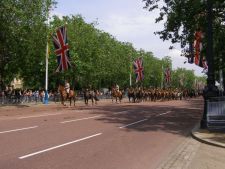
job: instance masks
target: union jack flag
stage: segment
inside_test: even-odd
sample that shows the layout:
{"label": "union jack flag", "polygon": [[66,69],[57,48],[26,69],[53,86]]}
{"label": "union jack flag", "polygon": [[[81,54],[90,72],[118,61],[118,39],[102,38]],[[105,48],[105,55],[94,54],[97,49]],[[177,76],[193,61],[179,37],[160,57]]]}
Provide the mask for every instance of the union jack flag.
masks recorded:
{"label": "union jack flag", "polygon": [[53,35],[53,43],[55,48],[55,52],[57,56],[58,68],[57,66],[56,72],[59,72],[68,70],[71,65],[70,61],[69,52],[69,48],[67,40],[67,31],[65,26],[61,26],[63,27],[58,28],[55,35]]}
{"label": "union jack flag", "polygon": [[171,72],[169,67],[167,68],[166,68],[164,73],[166,82],[169,83],[171,80]]}
{"label": "union jack flag", "polygon": [[203,33],[201,31],[197,31],[196,33],[195,31],[195,39],[194,43],[195,55],[194,61],[196,65],[200,66],[202,64],[201,61],[202,58],[201,53],[203,47],[202,45]]}
{"label": "union jack flag", "polygon": [[136,75],[136,82],[140,81],[144,79],[144,74],[143,70],[144,72],[143,62],[142,58],[137,58],[133,63],[134,70]]}

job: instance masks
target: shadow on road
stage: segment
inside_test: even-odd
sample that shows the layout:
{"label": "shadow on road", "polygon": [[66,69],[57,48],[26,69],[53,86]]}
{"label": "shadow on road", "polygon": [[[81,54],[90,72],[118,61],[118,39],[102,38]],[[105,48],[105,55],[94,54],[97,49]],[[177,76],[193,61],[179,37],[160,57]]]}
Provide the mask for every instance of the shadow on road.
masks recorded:
{"label": "shadow on road", "polygon": [[[186,136],[194,126],[198,122],[200,121],[202,115],[203,107],[203,99],[195,99],[187,101],[176,101],[162,102],[162,104],[155,105],[151,102],[145,104],[145,105],[137,103],[135,104],[131,103],[114,105],[103,106],[96,109],[101,110],[98,114],[103,114],[105,115],[97,119],[106,123],[113,123],[118,126],[122,126],[136,122],[143,119],[149,119],[144,122],[126,127],[124,130],[128,132],[137,131],[142,132],[153,131],[158,132],[156,131],[161,131],[169,133],[177,134]],[[179,105],[179,102],[184,102],[184,105]],[[97,114],[95,110],[94,109],[93,114]]]}
{"label": "shadow on road", "polygon": [[8,106],[13,107],[20,108],[31,107],[29,105],[25,105],[17,104],[12,104],[10,105],[11,104],[7,105],[2,104],[4,105],[0,105],[0,109],[2,107],[10,107]]}

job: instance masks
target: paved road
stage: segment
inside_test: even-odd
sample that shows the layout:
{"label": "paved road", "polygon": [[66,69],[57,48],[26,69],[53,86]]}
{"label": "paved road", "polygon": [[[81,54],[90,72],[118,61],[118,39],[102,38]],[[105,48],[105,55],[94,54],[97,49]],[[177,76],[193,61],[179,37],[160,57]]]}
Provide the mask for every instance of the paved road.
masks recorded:
{"label": "paved road", "polygon": [[11,107],[0,107],[0,169],[153,169],[159,167],[178,146],[183,144],[188,137],[191,130],[201,117],[203,102],[201,99],[194,99],[189,101],[181,101],[133,103],[124,102],[121,104],[112,103],[108,101],[99,102],[99,104],[94,106],[84,106],[82,102],[75,107],[63,107],[57,104],[47,105],[39,105]]}

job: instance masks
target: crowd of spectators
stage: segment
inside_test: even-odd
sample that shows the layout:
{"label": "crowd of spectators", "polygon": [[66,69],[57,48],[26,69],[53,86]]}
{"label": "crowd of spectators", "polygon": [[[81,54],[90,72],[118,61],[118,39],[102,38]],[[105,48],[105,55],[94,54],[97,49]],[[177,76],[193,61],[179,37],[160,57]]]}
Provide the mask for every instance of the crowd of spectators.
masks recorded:
{"label": "crowd of spectators", "polygon": [[[40,102],[44,103],[45,95],[45,90],[43,89],[14,89],[13,86],[7,86],[4,90],[0,90],[0,104],[14,104],[33,103],[40,103]],[[60,95],[57,90],[49,90],[48,93],[48,100],[52,102],[59,102],[60,100]],[[106,98],[110,98],[109,94],[102,91],[101,93],[100,91],[99,99]],[[77,100],[83,99],[83,92],[81,91],[76,91],[77,95]]]}
{"label": "crowd of spectators", "polygon": [[[27,103],[34,102],[36,103],[40,102],[44,102],[45,93],[43,89],[38,90],[26,89],[14,89],[13,87],[9,86],[10,87],[6,87],[5,89],[0,91],[0,104],[12,104]],[[51,101],[55,101],[55,102],[59,101],[59,96],[58,92],[49,91],[48,95],[48,99]]]}

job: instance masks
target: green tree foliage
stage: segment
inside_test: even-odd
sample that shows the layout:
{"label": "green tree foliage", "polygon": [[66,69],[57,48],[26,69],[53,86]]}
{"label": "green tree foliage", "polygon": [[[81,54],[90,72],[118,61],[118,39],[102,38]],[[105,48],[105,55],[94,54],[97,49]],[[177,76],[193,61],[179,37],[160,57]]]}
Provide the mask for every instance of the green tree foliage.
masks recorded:
{"label": "green tree foliage", "polygon": [[194,71],[192,70],[187,70],[183,68],[178,68],[178,69],[172,72],[172,86],[173,86],[177,88],[182,88],[191,89],[195,88],[195,78]]}
{"label": "green tree foliage", "polygon": [[[121,42],[117,41],[114,37],[107,33],[99,30],[94,27],[96,23],[87,24],[80,15],[69,17],[64,17],[62,20],[55,16],[50,26],[54,29],[61,25],[66,25],[68,31],[68,35],[70,50],[71,60],[74,66],[73,69],[65,73],[55,74],[53,75],[62,78],[60,79],[66,78],[76,82],[75,86],[85,86],[91,84],[95,87],[108,87],[113,84],[117,83],[123,86],[128,86],[129,82],[129,76],[131,63],[136,55],[137,57],[137,52],[130,43]],[[56,65],[54,64],[55,60],[55,56],[53,52],[50,58],[52,66],[50,71],[54,72]],[[54,50],[52,45],[51,51]]]}
{"label": "green tree foliage", "polygon": [[[47,41],[49,41],[50,48],[49,63],[49,89],[56,88],[58,83],[66,79],[70,81],[71,85],[77,89],[80,89],[90,84],[94,87],[99,88],[104,87],[108,87],[116,83],[123,87],[129,87],[129,75],[132,74],[132,84],[136,85],[160,87],[163,80],[163,68],[168,67],[172,68],[172,62],[169,56],[165,57],[161,60],[153,56],[153,53],[142,50],[136,50],[131,43],[118,41],[117,39],[108,33],[95,28],[96,22],[88,24],[84,20],[81,15],[71,16],[65,16],[61,19],[55,15],[47,25],[48,12],[49,8],[56,3],[51,0],[40,0],[30,3],[27,1],[8,1],[4,0],[0,2],[0,18],[1,22],[0,33],[1,37],[0,48],[1,79],[5,84],[9,84],[14,77],[22,78],[26,88],[44,88],[45,80],[45,55]],[[72,68],[66,72],[56,73],[55,71],[57,67],[56,57],[51,37],[56,31],[56,29],[62,25],[66,26],[67,30]],[[144,61],[144,71],[145,77],[143,82],[135,83],[135,77],[133,69],[133,62],[137,57],[142,57]]]}
{"label": "green tree foliage", "polygon": [[46,25],[47,15],[50,5],[54,5],[54,2],[51,0],[43,0],[29,1],[23,0],[19,1],[13,0],[2,0],[0,3],[0,39],[1,37],[0,46],[0,79],[1,83],[9,84],[12,79],[17,76],[23,79],[25,86],[29,86],[36,87],[41,86],[44,78],[43,63],[43,59],[45,55],[46,41],[47,32]]}
{"label": "green tree foliage", "polygon": [[[55,74],[54,75],[62,79],[66,78],[76,82],[75,86],[84,86],[91,84],[95,87],[107,87],[112,85],[116,83],[124,87],[129,87],[129,74],[132,73],[132,84],[136,85],[160,87],[162,83],[164,74],[163,73],[165,67],[170,67],[172,70],[172,61],[169,56],[165,57],[161,60],[153,56],[153,53],[142,50],[138,51],[133,48],[132,44],[125,42],[121,42],[117,41],[114,37],[107,33],[99,30],[94,27],[96,23],[87,24],[80,15],[68,17],[61,19],[55,16],[53,21],[51,23],[52,30],[54,30],[61,25],[66,25],[68,32],[69,43],[71,54],[71,60],[75,66],[73,69],[65,73]],[[144,81],[142,82],[135,83],[135,77],[133,67],[133,62],[137,57],[142,57],[144,61]],[[55,61],[55,56],[53,52],[50,58],[53,66],[51,66],[51,72],[54,72],[56,66]],[[52,45],[52,51],[54,50]]]}
{"label": "green tree foliage", "polygon": [[[213,9],[213,26],[214,40],[213,38],[214,44],[215,68],[218,80],[218,75],[219,69],[223,69],[223,73],[225,76],[225,70],[224,53],[225,55],[224,43],[225,33],[224,35],[225,27],[224,23],[225,17],[225,0],[195,0],[197,1],[189,0],[167,0],[163,2],[162,0],[143,0],[145,3],[145,8],[151,11],[156,9],[160,10],[160,14],[158,18],[156,18],[156,22],[160,22],[160,21],[164,22],[164,29],[155,33],[160,36],[161,39],[165,40],[169,40],[173,43],[180,43],[183,49],[184,54],[188,54],[186,53],[189,43],[193,43],[194,39],[194,32],[199,29],[205,33],[205,37],[203,43],[203,55],[207,56],[205,48],[206,47],[207,31],[207,22],[206,18],[207,12],[207,2],[211,2]],[[222,62],[220,61],[221,57],[223,60]]]}

